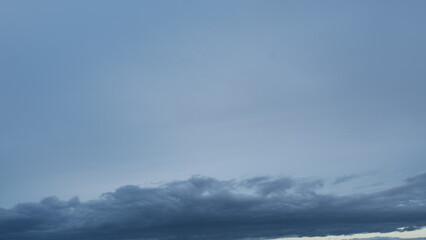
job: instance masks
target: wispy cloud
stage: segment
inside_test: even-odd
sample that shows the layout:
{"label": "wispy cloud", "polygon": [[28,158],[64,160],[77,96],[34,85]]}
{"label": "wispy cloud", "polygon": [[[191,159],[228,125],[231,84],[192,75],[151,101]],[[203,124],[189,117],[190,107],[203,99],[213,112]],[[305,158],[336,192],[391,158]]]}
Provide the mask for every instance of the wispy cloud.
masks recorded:
{"label": "wispy cloud", "polygon": [[118,240],[125,239],[215,239],[272,238],[294,235],[303,236],[317,236],[349,234],[368,232],[394,232],[397,228],[411,226],[413,230],[418,226],[426,225],[426,173],[407,179],[403,185],[373,193],[342,196],[319,194],[317,190],[323,186],[323,180],[300,180],[289,178],[258,177],[240,180],[223,181],[206,177],[194,177],[184,181],[171,182],[157,187],[145,188],[130,185],[122,187],[113,192],[103,194],[99,199],[81,203],[76,197],[66,202],[54,197],[45,198],[38,203],[22,203],[10,209],[0,209],[0,234],[8,239],[77,239],[81,240],[90,239]]}

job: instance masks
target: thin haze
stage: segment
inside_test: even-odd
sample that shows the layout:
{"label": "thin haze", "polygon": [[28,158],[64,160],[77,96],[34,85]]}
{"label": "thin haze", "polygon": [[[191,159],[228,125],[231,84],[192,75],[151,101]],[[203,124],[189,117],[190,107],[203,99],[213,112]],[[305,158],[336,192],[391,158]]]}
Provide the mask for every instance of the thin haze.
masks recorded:
{"label": "thin haze", "polygon": [[[14,214],[12,207],[20,203],[37,202],[48,196],[57,196],[64,201],[78,195],[86,209],[88,200],[96,199],[102,194],[130,184],[154,189],[178,180],[185,181],[193,176],[206,176],[225,181],[241,181],[262,176],[293,179],[300,181],[319,179],[325,184],[314,192],[335,197],[379,194],[406,184],[405,180],[419,176],[426,171],[426,80],[426,13],[426,1],[252,1],[248,0],[222,1],[135,1],[83,0],[63,1],[50,0],[24,1],[2,0],[0,7],[0,207],[10,208],[6,214]],[[78,218],[66,215],[73,221]]]}

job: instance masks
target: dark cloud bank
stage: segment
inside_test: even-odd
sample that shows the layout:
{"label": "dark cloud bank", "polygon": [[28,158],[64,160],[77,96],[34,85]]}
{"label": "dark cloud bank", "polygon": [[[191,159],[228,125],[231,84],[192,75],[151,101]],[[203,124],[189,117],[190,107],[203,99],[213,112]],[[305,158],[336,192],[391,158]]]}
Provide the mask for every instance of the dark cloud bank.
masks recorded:
{"label": "dark cloud bank", "polygon": [[124,186],[113,192],[103,194],[98,200],[81,202],[76,198],[63,202],[55,197],[44,198],[40,203],[22,203],[10,209],[0,209],[0,239],[42,239],[51,240],[55,239],[90,240],[102,239],[107,240],[142,239],[220,239],[269,238],[293,235],[306,236],[322,236],[332,234],[349,234],[365,232],[389,232],[401,227],[415,228],[426,225],[426,173],[407,179],[403,185],[379,192],[346,196],[320,194],[316,191],[323,185],[323,181],[297,180],[286,178],[278,178],[260,177],[241,180],[222,181],[204,177],[194,177],[188,180],[173,182],[153,188],[142,188],[135,186]]}

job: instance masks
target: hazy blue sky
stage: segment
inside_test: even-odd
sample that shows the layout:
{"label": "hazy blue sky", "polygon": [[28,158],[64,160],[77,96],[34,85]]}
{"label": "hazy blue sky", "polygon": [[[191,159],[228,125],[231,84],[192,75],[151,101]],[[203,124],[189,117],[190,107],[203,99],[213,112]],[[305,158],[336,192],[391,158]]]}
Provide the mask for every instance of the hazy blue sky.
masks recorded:
{"label": "hazy blue sky", "polygon": [[127,184],[150,186],[199,175],[222,179],[237,179],[264,176],[322,179],[334,186],[320,191],[336,194],[381,191],[404,183],[403,179],[420,174],[426,170],[426,27],[426,1],[252,1],[248,0],[218,1],[118,1],[98,0],[46,1],[0,0],[0,207],[10,207],[18,203],[36,201],[53,195],[65,200],[77,195],[85,201]]}

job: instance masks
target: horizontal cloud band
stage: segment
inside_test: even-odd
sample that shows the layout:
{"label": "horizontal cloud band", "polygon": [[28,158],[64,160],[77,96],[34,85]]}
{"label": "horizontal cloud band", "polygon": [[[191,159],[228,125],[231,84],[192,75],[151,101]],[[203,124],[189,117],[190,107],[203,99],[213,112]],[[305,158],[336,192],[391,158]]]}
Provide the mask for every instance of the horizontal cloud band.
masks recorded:
{"label": "horizontal cloud band", "polygon": [[408,231],[426,224],[426,173],[407,179],[404,185],[373,193],[342,196],[320,194],[316,191],[323,185],[323,181],[304,181],[287,178],[260,177],[241,180],[222,181],[205,177],[194,177],[184,181],[178,181],[151,188],[142,188],[135,186],[123,186],[115,191],[103,194],[99,199],[81,203],[77,197],[64,202],[54,197],[45,198],[40,203],[22,203],[10,209],[0,209],[0,235],[10,240],[39,239],[119,240],[130,239],[200,239],[204,240],[217,239],[273,238],[292,235],[305,236],[323,236],[331,234],[349,234],[365,232],[389,232],[405,226]]}

